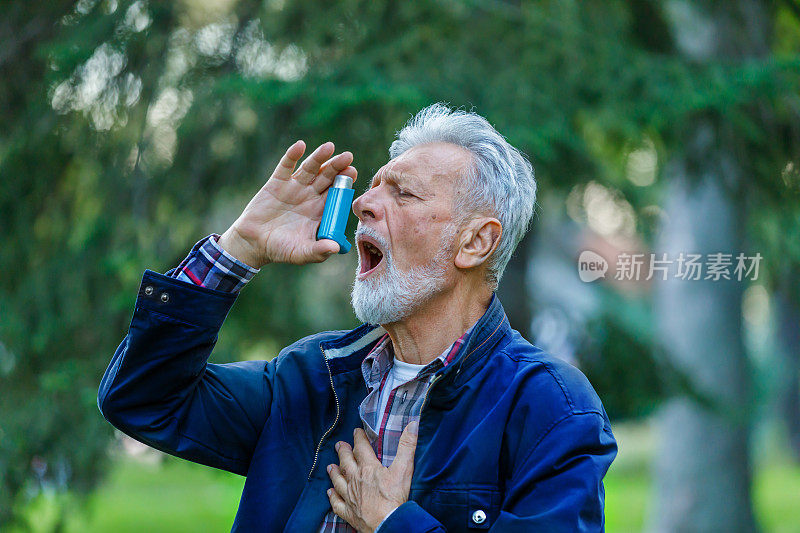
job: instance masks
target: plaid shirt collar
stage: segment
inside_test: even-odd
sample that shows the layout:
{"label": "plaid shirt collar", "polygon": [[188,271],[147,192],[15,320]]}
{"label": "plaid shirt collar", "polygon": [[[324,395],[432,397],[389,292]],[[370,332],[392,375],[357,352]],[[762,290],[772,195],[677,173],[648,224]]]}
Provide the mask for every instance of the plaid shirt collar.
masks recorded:
{"label": "plaid shirt collar", "polygon": [[[393,365],[394,352],[391,340],[387,332],[378,342],[362,362],[361,367],[364,380],[369,391],[379,387]],[[474,324],[458,339],[435,359],[426,365],[417,375],[415,379],[420,380],[432,375],[448,365],[454,360],[474,327]]]}

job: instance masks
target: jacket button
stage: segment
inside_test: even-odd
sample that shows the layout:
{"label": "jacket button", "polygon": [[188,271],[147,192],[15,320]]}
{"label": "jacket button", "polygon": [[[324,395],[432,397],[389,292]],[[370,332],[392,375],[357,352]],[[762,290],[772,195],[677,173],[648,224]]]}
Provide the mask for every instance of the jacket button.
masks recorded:
{"label": "jacket button", "polygon": [[169,300],[169,295],[165,292],[161,294],[160,298],[163,303],[167,303]]}
{"label": "jacket button", "polygon": [[147,286],[144,290],[145,295],[150,296],[153,294],[154,290],[155,289],[151,286]]}
{"label": "jacket button", "polygon": [[484,511],[482,510],[476,510],[472,515],[472,521],[476,524],[482,524],[486,519],[486,515]]}

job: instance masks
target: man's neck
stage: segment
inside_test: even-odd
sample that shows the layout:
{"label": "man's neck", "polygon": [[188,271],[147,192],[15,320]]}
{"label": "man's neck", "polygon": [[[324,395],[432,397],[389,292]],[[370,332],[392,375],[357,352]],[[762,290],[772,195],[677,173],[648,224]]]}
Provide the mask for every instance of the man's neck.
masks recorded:
{"label": "man's neck", "polygon": [[427,364],[436,358],[484,315],[491,300],[492,292],[483,287],[449,291],[439,295],[428,302],[409,317],[394,323],[383,325],[389,334],[392,342],[395,355],[399,360],[414,364]]}

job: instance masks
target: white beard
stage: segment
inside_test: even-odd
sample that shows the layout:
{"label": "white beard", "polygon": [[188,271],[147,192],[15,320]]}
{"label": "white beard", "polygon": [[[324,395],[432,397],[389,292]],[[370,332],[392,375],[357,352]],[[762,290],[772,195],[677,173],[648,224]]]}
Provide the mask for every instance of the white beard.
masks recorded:
{"label": "white beard", "polygon": [[[396,322],[408,317],[421,306],[442,290],[446,282],[446,276],[455,230],[454,226],[444,231],[440,251],[426,266],[412,268],[405,272],[399,270],[394,263],[389,243],[377,232],[367,227],[359,227],[356,233],[356,240],[360,234],[368,235],[377,241],[383,251],[384,271],[372,275],[364,280],[355,279],[351,294],[351,302],[357,318],[362,322],[382,325]],[[356,276],[361,270],[361,259],[359,254],[359,264],[356,271]]]}

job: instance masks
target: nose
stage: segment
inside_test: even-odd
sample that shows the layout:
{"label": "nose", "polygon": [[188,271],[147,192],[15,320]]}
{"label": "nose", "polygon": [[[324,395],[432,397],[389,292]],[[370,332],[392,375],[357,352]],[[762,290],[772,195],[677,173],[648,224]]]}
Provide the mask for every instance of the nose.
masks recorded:
{"label": "nose", "polygon": [[363,222],[369,219],[377,219],[380,212],[380,206],[377,197],[376,188],[370,188],[353,201],[352,208],[355,215]]}

